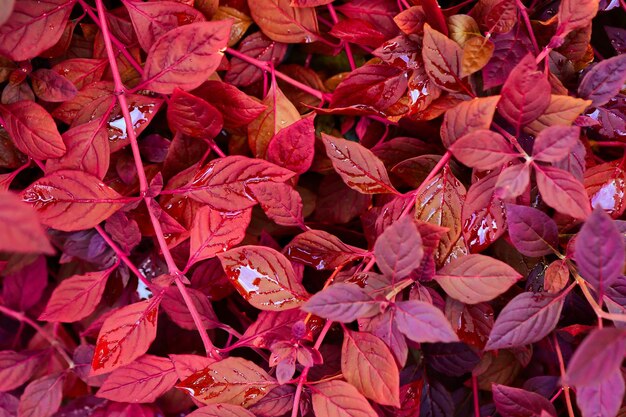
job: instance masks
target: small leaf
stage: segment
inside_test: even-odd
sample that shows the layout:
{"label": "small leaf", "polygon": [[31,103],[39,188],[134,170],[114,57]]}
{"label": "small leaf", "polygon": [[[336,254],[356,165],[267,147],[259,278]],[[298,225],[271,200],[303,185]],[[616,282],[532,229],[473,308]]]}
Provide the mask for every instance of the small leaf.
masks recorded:
{"label": "small leaf", "polygon": [[183,90],[191,90],[201,85],[218,67],[223,55],[223,50],[226,48],[232,22],[231,20],[211,22],[197,22],[171,30],[162,36],[153,44],[148,53],[143,76],[146,88],[158,93],[169,94],[177,87]]}
{"label": "small leaf", "polygon": [[106,269],[108,270],[87,273],[83,275],[76,275],[62,281],[55,289],[52,294],[44,312],[40,315],[39,320],[55,322],[65,322],[69,323],[81,320],[91,314],[95,309],[100,301],[106,285],[107,279],[114,269]]}
{"label": "small leaf", "polygon": [[539,166],[535,164],[536,178],[539,191],[544,201],[550,206],[561,213],[566,214],[577,219],[585,219],[591,212],[589,201],[587,194],[581,183],[577,180],[568,172],[560,169],[548,166]]}
{"label": "small leaf", "polygon": [[509,235],[513,244],[522,254],[532,257],[537,257],[558,252],[558,229],[556,223],[548,216],[544,213],[531,207],[508,204],[506,206]]}
{"label": "small leaf", "polygon": [[315,129],[313,117],[305,117],[280,130],[270,141],[267,150],[267,160],[299,174],[306,172],[311,166],[314,157]]}
{"label": "small leaf", "polygon": [[21,101],[12,104],[4,105],[0,105],[0,115],[5,122],[4,126],[18,149],[33,158],[40,159],[57,158],[63,156],[66,152],[66,147],[54,121],[48,112],[42,106],[30,101]]}
{"label": "small leaf", "polygon": [[343,381],[334,380],[320,383],[312,386],[312,405],[316,416],[333,417],[376,417],[377,414],[365,398],[351,385]]}
{"label": "small leaf", "polygon": [[358,143],[335,137],[323,134],[322,137],[328,156],[331,160],[334,168],[348,186],[353,189],[362,193],[367,194],[388,193],[397,194],[397,192],[391,184],[386,170],[382,162],[369,150]]}
{"label": "small leaf", "polygon": [[277,42],[290,43],[309,43],[317,40],[318,34],[318,26],[315,8],[311,7],[292,7],[291,0],[259,0],[249,2],[250,12],[253,19],[259,26],[265,35]]}
{"label": "small leaf", "polygon": [[626,259],[624,239],[613,220],[601,208],[597,208],[591,214],[582,227],[576,238],[575,245],[575,255],[576,265],[582,277],[588,282],[602,295],[624,272],[624,263]]}
{"label": "small leaf", "polygon": [[225,272],[233,285],[241,295],[253,306],[262,310],[284,310],[299,307],[309,296],[304,288],[297,280],[292,266],[285,256],[271,248],[256,246],[242,246],[217,255]]}
{"label": "small leaf", "polygon": [[518,347],[536,342],[547,336],[556,326],[559,321],[564,302],[564,295],[537,294],[530,292],[525,292],[513,298],[503,309],[496,320],[485,349],[490,350]]}
{"label": "small leaf", "polygon": [[545,162],[557,162],[566,158],[572,151],[579,140],[580,134],[580,128],[576,126],[571,127],[563,126],[551,126],[541,131],[535,139],[533,147],[533,159]]}
{"label": "small leaf", "polygon": [[110,216],[125,204],[118,193],[104,184],[97,178],[83,171],[67,170],[58,170],[34,182],[22,192],[22,199],[33,206],[38,212],[42,223],[55,229],[66,231],[74,231],[92,228]]}
{"label": "small leaf", "polygon": [[[165,289],[161,303],[161,307],[175,324],[184,329],[193,331],[197,330],[196,323],[186,304],[186,301],[181,292],[176,287],[170,286]],[[219,321],[216,316],[208,297],[199,290],[192,288],[187,289],[188,298],[197,311],[200,321],[205,329],[211,329],[219,327]]]}
{"label": "small leaf", "polygon": [[568,96],[558,95],[551,95],[550,102],[548,106],[540,116],[535,120],[527,125],[525,129],[530,133],[536,135],[543,130],[551,126],[570,126],[574,121],[585,109],[591,105],[591,100],[584,100]]}
{"label": "small leaf", "polygon": [[63,385],[66,373],[62,372],[57,372],[32,381],[26,388],[20,399],[20,403],[18,409],[18,415],[21,417],[49,417],[56,413],[61,404],[63,396]]}
{"label": "small leaf", "polygon": [[153,402],[167,391],[174,386],[178,378],[171,360],[151,355],[144,355],[130,364],[115,370],[109,375],[96,394],[97,397],[119,402],[144,403],[149,403]]}
{"label": "small leaf", "polygon": [[445,113],[440,132],[443,144],[448,148],[457,140],[463,136],[477,130],[483,129],[488,130],[491,124],[496,108],[500,96],[492,96],[490,97],[476,98],[467,101],[463,101]]}
{"label": "small leaf", "polygon": [[359,318],[372,317],[380,312],[380,302],[375,300],[356,284],[346,283],[337,283],[313,295],[302,308],[305,311],[330,320],[346,323],[351,322]]}
{"label": "small leaf", "polygon": [[11,391],[19,387],[31,378],[43,363],[47,356],[47,351],[43,350],[37,351],[27,351],[17,352],[8,350],[0,351],[0,392],[4,392]]}
{"label": "small leaf", "polygon": [[442,342],[446,343],[458,341],[458,337],[451,327],[444,314],[436,307],[423,301],[413,300],[396,303],[394,309],[395,319],[399,330],[409,339],[419,343],[427,343]]}
{"label": "small leaf", "polygon": [[177,388],[185,390],[197,400],[205,404],[216,404],[223,403],[248,407],[256,403],[271,391],[270,390],[278,383],[261,368],[252,362],[238,357],[229,357],[210,365],[206,368],[193,374],[178,384]]}
{"label": "small leaf", "polygon": [[552,293],[556,293],[561,291],[567,285],[569,278],[570,273],[569,269],[565,260],[556,260],[549,265],[545,271],[544,276],[544,287],[545,291]]}
{"label": "small leaf", "polygon": [[449,149],[458,160],[469,167],[476,168],[482,170],[488,170],[497,168],[520,156],[506,140],[499,134],[490,130],[478,129],[459,138]]}
{"label": "small leaf", "polygon": [[461,67],[461,73],[464,77],[470,75],[480,70],[488,63],[492,56],[495,46],[492,41],[481,36],[473,36],[466,41],[463,48]]}
{"label": "small leaf", "polygon": [[147,351],[155,337],[159,305],[162,295],[155,298],[128,305],[117,310],[105,320],[100,330],[92,363],[92,375],[98,375],[110,372],[133,361]]}
{"label": "small leaf", "polygon": [[439,87],[445,90],[453,92],[461,90],[463,86],[461,70],[463,51],[459,45],[440,32],[430,27],[430,25],[424,24],[424,37],[422,55],[426,71],[430,79]]}
{"label": "small leaf", "polygon": [[415,269],[420,266],[424,252],[422,245],[422,240],[416,225],[410,216],[404,216],[387,228],[377,239],[374,247],[374,251],[376,262],[382,273],[391,278],[396,282],[407,276]]}
{"label": "small leaf", "polygon": [[592,101],[593,107],[598,107],[605,104],[612,98],[618,94],[626,81],[626,55],[622,54],[614,57],[603,60],[594,66],[583,78],[578,88],[578,95],[582,98]]}
{"label": "small leaf", "polygon": [[108,60],[106,58],[102,59],[78,58],[73,58],[62,61],[52,67],[51,69],[71,82],[78,91],[93,83],[100,81],[108,64]]}
{"label": "small leaf", "polygon": [[49,69],[38,69],[31,74],[32,86],[34,93],[42,100],[50,102],[62,102],[72,99],[77,93],[77,89],[71,82],[54,71]]}
{"label": "small leaf", "polygon": [[485,301],[489,301],[508,290],[522,276],[508,265],[496,259],[477,254],[473,254],[455,259],[438,271],[435,279],[449,296],[469,304],[475,304]]}
{"label": "small leaf", "polygon": [[0,251],[6,252],[27,253],[36,253],[53,254],[54,250],[50,244],[43,228],[40,223],[39,218],[35,210],[24,203],[16,196],[12,193],[7,191],[5,192],[0,192]]}
{"label": "small leaf", "polygon": [[399,373],[393,356],[383,341],[370,333],[345,331],[341,359],[341,366],[343,374],[347,381],[354,386],[366,397],[380,404],[399,407]]}
{"label": "small leaf", "polygon": [[563,383],[578,387],[590,387],[598,384],[610,377],[614,373],[619,371],[626,349],[626,333],[623,329],[615,328],[594,329],[584,340],[576,350],[569,363]]}
{"label": "small leaf", "polygon": [[220,133],[223,126],[223,121],[222,114],[213,106],[200,98],[176,88],[173,93],[168,103],[167,118],[170,127],[176,132],[185,135],[201,139],[213,139]]}
{"label": "small leaf", "polygon": [[592,417],[597,416],[608,417],[617,416],[620,409],[625,391],[624,379],[620,370],[616,370],[601,382],[595,385],[581,387],[577,390],[576,401],[583,417]]}
{"label": "small leaf", "polygon": [[302,199],[299,193],[290,186],[283,183],[260,183],[256,184],[250,184],[249,188],[257,201],[258,201],[266,215],[277,224],[285,226],[302,226],[304,222],[302,210],[303,206]]}
{"label": "small leaf", "polygon": [[26,266],[20,265],[12,273],[4,272],[5,276],[3,282],[2,293],[3,305],[14,310],[21,311],[26,311],[37,305],[46,289],[48,278],[46,259],[44,256],[37,256],[33,259],[28,257],[25,262]]}
{"label": "small leaf", "polygon": [[527,391],[520,389],[498,384],[493,384],[492,389],[496,410],[504,417],[517,417],[542,416],[544,411],[551,416],[557,416],[556,411],[553,405],[544,397],[536,393]]}
{"label": "small leaf", "polygon": [[501,199],[509,199],[517,197],[526,191],[530,182],[530,164],[526,163],[514,164],[502,170],[499,175],[495,186],[496,190],[496,196]]}
{"label": "small leaf", "polygon": [[197,89],[193,91],[194,95],[202,98],[219,110],[223,117],[225,126],[229,128],[237,127],[248,124],[258,117],[267,107],[254,98],[247,95],[231,84],[219,81],[209,80],[204,83]]}

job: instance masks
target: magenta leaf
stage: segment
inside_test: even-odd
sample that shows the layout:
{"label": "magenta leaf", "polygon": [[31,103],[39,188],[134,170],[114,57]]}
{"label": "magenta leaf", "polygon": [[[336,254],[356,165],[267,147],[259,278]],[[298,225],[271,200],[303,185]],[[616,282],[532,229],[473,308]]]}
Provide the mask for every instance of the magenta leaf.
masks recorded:
{"label": "magenta leaf", "polygon": [[249,188],[257,202],[258,202],[265,213],[271,220],[280,225],[287,226],[302,226],[304,222],[302,210],[303,210],[303,203],[300,194],[292,187],[283,183],[272,183],[266,182],[264,183],[250,184]]}
{"label": "magenta leaf", "polygon": [[255,415],[251,413],[251,412],[240,406],[225,403],[223,404],[212,404],[204,406],[194,411],[187,416],[189,417],[254,417]]}
{"label": "magenta leaf", "polygon": [[37,256],[34,260],[27,260],[26,265],[9,274],[4,277],[2,292],[3,304],[10,308],[20,311],[26,311],[37,305],[45,291],[48,277],[46,261],[45,257],[41,256]]}
{"label": "magenta leaf", "polygon": [[490,350],[519,347],[539,341],[549,334],[556,326],[559,321],[564,302],[564,295],[548,294],[535,294],[531,292],[524,292],[511,300],[500,313],[491,332],[485,349]]}
{"label": "magenta leaf", "polygon": [[128,365],[117,369],[110,374],[95,396],[113,401],[140,403],[149,403],[154,401],[175,385],[178,378],[171,360],[151,355],[144,355],[134,361]]}
{"label": "magenta leaf", "polygon": [[22,253],[40,253],[51,254],[55,251],[50,244],[35,210],[22,202],[19,198],[12,193],[8,192],[0,192],[0,250]]}
{"label": "magenta leaf", "polygon": [[601,382],[594,385],[580,387],[577,391],[576,402],[580,410],[583,417],[600,416],[617,416],[621,406],[625,390],[624,378],[620,370],[616,370]]}
{"label": "magenta leaf", "polygon": [[451,327],[450,324],[442,312],[436,307],[423,301],[411,300],[400,302],[395,304],[394,309],[395,319],[399,330],[409,339],[419,343],[450,342],[458,341],[458,337]]}
{"label": "magenta leaf", "polygon": [[558,229],[556,223],[548,216],[535,208],[511,204],[507,204],[506,207],[509,236],[514,246],[522,253],[527,256],[536,257],[553,253],[558,252]]}
{"label": "magenta leaf", "polygon": [[581,183],[577,180],[568,172],[561,169],[548,166],[539,166],[535,164],[536,179],[539,190],[544,201],[549,205],[561,213],[566,214],[577,219],[585,219],[591,212],[589,199]]}
{"label": "magenta leaf", "polygon": [[424,252],[422,245],[422,240],[414,221],[409,216],[405,216],[393,224],[382,233],[378,238],[374,247],[374,252],[377,264],[383,274],[393,278],[394,282],[406,277],[421,264],[422,259]]}
{"label": "magenta leaf", "polygon": [[22,385],[31,378],[47,358],[48,354],[47,350],[17,352],[8,350],[0,351],[0,392],[12,391]]}
{"label": "magenta leaf", "polygon": [[376,417],[377,414],[368,402],[366,398],[359,393],[352,385],[342,381],[328,381],[312,386],[312,405],[316,416],[339,417]]}
{"label": "magenta leaf", "polygon": [[576,126],[569,127],[565,126],[551,126],[541,131],[535,140],[533,148],[533,159],[544,162],[558,162],[566,158],[573,151],[579,140],[580,132],[580,128]]}
{"label": "magenta leaf", "polygon": [[337,283],[313,295],[302,308],[305,311],[333,321],[348,323],[360,318],[368,317],[372,317],[380,312],[380,302],[375,300],[356,284],[346,283]]}
{"label": "magenta leaf", "polygon": [[333,269],[349,261],[363,257],[366,252],[362,250],[348,245],[344,243],[337,237],[321,230],[310,230],[296,236],[286,247],[284,251],[287,257],[293,261],[319,269]]}
{"label": "magenta leaf", "polygon": [[40,378],[31,382],[25,389],[20,399],[18,410],[19,417],[50,417],[57,411],[61,404],[63,396],[63,385],[66,375],[64,372],[57,372]]}
{"label": "magenta leaf", "polygon": [[492,384],[492,390],[496,409],[502,416],[513,417],[542,416],[544,412],[553,417],[557,415],[554,406],[545,398],[537,393],[526,391],[522,389],[510,387],[498,384]]}
{"label": "magenta leaf", "polygon": [[506,140],[500,134],[484,129],[480,129],[464,135],[451,145],[450,150],[457,159],[467,166],[483,170],[488,170],[496,168],[520,156]]}
{"label": "magenta leaf", "polygon": [[623,329],[613,328],[605,328],[592,331],[590,335],[585,338],[583,342],[577,349],[569,362],[564,380],[564,383],[579,387],[587,387],[596,385],[604,381],[619,370],[626,348],[626,333]]}
{"label": "magenta leaf", "polygon": [[626,257],[624,239],[614,222],[601,208],[597,208],[590,215],[577,236],[575,244],[575,258],[577,267],[582,277],[592,285],[601,294],[623,274]]}

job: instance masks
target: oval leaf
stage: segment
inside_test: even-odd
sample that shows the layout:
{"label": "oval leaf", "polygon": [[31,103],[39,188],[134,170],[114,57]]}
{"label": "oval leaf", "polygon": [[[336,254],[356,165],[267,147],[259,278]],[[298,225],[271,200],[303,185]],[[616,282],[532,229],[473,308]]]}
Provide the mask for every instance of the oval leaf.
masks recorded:
{"label": "oval leaf", "polygon": [[6,252],[27,253],[36,253],[53,254],[54,250],[50,244],[36,212],[33,208],[22,202],[17,196],[10,192],[0,192],[0,251]]}
{"label": "oval leaf", "polygon": [[544,213],[531,207],[508,204],[506,206],[509,235],[513,244],[522,254],[532,257],[537,257],[558,252],[558,229],[556,223],[548,216]]}
{"label": "oval leaf", "polygon": [[328,381],[312,386],[312,405],[316,416],[335,417],[376,417],[377,414],[365,398],[351,385],[343,381]]}
{"label": "oval leaf", "polygon": [[443,342],[445,343],[458,341],[458,337],[452,329],[450,324],[443,313],[436,307],[423,301],[413,300],[396,303],[394,312],[397,325],[399,330],[409,339],[419,343],[426,343]]}

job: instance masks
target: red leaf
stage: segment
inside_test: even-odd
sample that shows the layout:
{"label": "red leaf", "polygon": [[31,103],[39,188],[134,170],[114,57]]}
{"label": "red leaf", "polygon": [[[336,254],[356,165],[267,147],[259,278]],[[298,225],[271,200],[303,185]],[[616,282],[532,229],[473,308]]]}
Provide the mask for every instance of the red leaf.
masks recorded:
{"label": "red leaf", "polygon": [[196,22],[203,22],[205,19],[202,13],[187,5],[174,1],[144,2],[130,0],[122,2],[127,9],[140,45],[145,51],[149,51],[151,47],[161,36],[174,29],[180,26]]}
{"label": "red leaf", "polygon": [[242,337],[237,343],[237,345],[258,347],[262,348],[269,349],[276,340],[284,340],[292,335],[292,328],[298,321],[304,318],[305,314],[296,309],[282,311],[261,311],[257,320],[248,327]]}
{"label": "red leaf", "polygon": [[521,155],[498,133],[483,129],[479,129],[465,135],[458,139],[449,149],[458,160],[464,164],[470,167],[482,170],[488,170],[497,168]]}
{"label": "red leaf", "polygon": [[194,95],[201,97],[219,110],[223,117],[224,125],[229,128],[237,127],[249,124],[253,120],[257,118],[267,107],[263,104],[244,93],[232,85],[224,82],[211,80],[204,83],[197,89],[193,91]]}
{"label": "red leaf", "polygon": [[438,271],[435,279],[448,295],[467,304],[475,304],[485,301],[489,301],[508,290],[515,282],[521,278],[520,274],[511,267],[503,262],[487,256],[477,254],[473,254],[453,260]]}
{"label": "red leaf", "polygon": [[423,33],[424,22],[426,24],[426,16],[422,7],[420,6],[413,6],[403,11],[402,11],[393,18],[398,27],[407,35],[414,34],[419,34]]}
{"label": "red leaf", "polygon": [[76,58],[65,60],[53,66],[51,69],[71,82],[77,90],[81,90],[85,87],[100,80],[101,79],[108,64],[108,59],[103,59]]}
{"label": "red leaf", "polygon": [[380,302],[376,301],[356,284],[342,283],[337,283],[313,295],[309,300],[302,308],[303,310],[321,317],[334,321],[349,323],[359,318],[372,317],[380,312]]}
{"label": "red leaf", "polygon": [[[286,54],[288,45],[272,41],[260,32],[256,32],[243,39],[239,44],[238,51],[259,61],[271,63],[277,65],[282,61]],[[241,87],[245,87],[250,85],[263,78],[263,70],[237,57],[233,57],[231,61],[230,67],[225,76],[225,81]]]}
{"label": "red leaf", "polygon": [[333,269],[351,260],[357,259],[365,255],[365,251],[345,244],[337,237],[321,230],[309,230],[295,237],[285,248],[284,252],[291,260],[314,268],[319,270],[324,269]]}
{"label": "red leaf", "polygon": [[216,361],[215,359],[197,355],[187,354],[170,354],[169,356],[174,365],[176,374],[180,380],[183,380],[195,373],[204,369]]}
{"label": "red leaf", "polygon": [[26,0],[16,2],[12,13],[6,23],[0,26],[0,53],[16,61],[28,60],[35,57],[56,44],[63,34],[71,11],[75,3],[75,0]]}
{"label": "red leaf", "polygon": [[413,300],[400,302],[395,304],[394,311],[395,319],[399,330],[409,339],[419,343],[425,343],[442,342],[446,343],[458,341],[458,337],[452,329],[450,324],[443,313],[436,307],[423,301]]}
{"label": "red leaf", "polygon": [[354,386],[366,397],[380,404],[399,407],[399,373],[393,356],[383,341],[370,333],[345,331],[344,336],[341,365],[343,374],[347,381]]}
{"label": "red leaf", "polygon": [[530,257],[537,257],[554,253],[558,253],[558,229],[556,223],[548,216],[544,213],[531,207],[521,206],[510,204],[506,204],[509,235],[514,246],[523,254]]}
{"label": "red leaf", "polygon": [[414,222],[410,216],[404,216],[387,228],[377,239],[374,247],[374,251],[376,262],[382,273],[391,278],[396,282],[408,275],[421,264],[422,259],[424,252],[422,245],[422,240],[418,230]]}
{"label": "red leaf", "polygon": [[176,87],[186,90],[191,90],[201,85],[217,68],[222,58],[224,48],[226,48],[232,22],[231,20],[211,22],[197,22],[174,29],[161,36],[150,48],[146,61],[144,72],[145,87],[158,93],[169,94],[173,92]]}
{"label": "red leaf", "polygon": [[259,183],[257,184],[250,184],[249,188],[256,200],[258,201],[266,215],[277,224],[285,226],[300,226],[304,225],[303,214],[302,215],[303,206],[302,199],[299,193],[290,186],[283,183]]}
{"label": "red leaf", "polygon": [[522,194],[528,188],[530,181],[530,163],[523,163],[521,164],[514,164],[502,170],[499,175],[495,186],[496,188],[496,196],[501,199],[509,199],[514,198]]}
{"label": "red leaf", "polygon": [[333,381],[327,381],[311,386],[312,393],[312,405],[316,416],[333,417],[376,417],[377,414],[365,398],[351,385],[342,381],[337,380]]}
{"label": "red leaf", "polygon": [[569,173],[560,169],[548,166],[539,166],[535,164],[537,185],[544,201],[550,206],[561,213],[566,214],[577,219],[585,219],[591,212],[589,201],[587,194],[581,183],[577,180]]}
{"label": "red leaf", "polygon": [[591,333],[576,350],[569,363],[563,383],[575,386],[578,388],[586,386],[592,386],[606,379],[620,368],[626,348],[626,334],[623,329],[615,328],[594,329]]}
{"label": "red leaf", "polygon": [[195,214],[194,221],[191,230],[190,254],[188,265],[192,265],[201,260],[212,258],[217,254],[229,249],[242,241],[245,236],[245,232],[250,222],[251,216],[251,210],[247,209],[242,211],[223,213],[206,206],[199,209]]}
{"label": "red leaf", "polygon": [[[170,286],[165,289],[163,298],[161,302],[161,306],[173,322],[182,328],[188,330],[196,330],[197,328],[190,312],[186,305],[186,302],[178,288]],[[219,321],[214,312],[208,297],[198,290],[188,287],[187,292],[199,315],[201,323],[205,329],[212,329],[220,326]]]}
{"label": "red leaf", "polygon": [[557,416],[556,411],[553,405],[544,397],[536,393],[527,391],[520,389],[497,384],[492,384],[492,390],[496,409],[502,416],[516,417],[539,416],[543,416],[542,412],[546,411],[549,416]]}
{"label": "red leaf", "polygon": [[19,387],[32,377],[39,369],[49,352],[45,350],[16,352],[8,350],[4,351],[0,351],[0,392],[11,391]]}
{"label": "red leaf", "polygon": [[269,162],[258,159],[252,159],[238,155],[234,155],[214,160],[198,171],[186,190],[187,194],[195,200],[207,204],[217,210],[226,212],[242,210],[254,206],[255,202],[253,198],[248,192],[247,185],[252,183],[269,182],[284,182],[294,176],[293,172],[277,166]]}
{"label": "red leaf", "polygon": [[297,280],[292,266],[285,256],[273,249],[257,246],[242,246],[217,255],[223,268],[230,280],[241,295],[253,306],[262,310],[283,310],[297,307],[303,303],[308,297],[306,290]]}
{"label": "red leaf", "polygon": [[206,368],[193,374],[179,383],[176,387],[186,391],[199,401],[205,404],[213,404],[224,403],[248,407],[254,404],[268,394],[272,387],[277,385],[276,381],[261,368],[250,361],[237,357],[229,357],[210,365]]}
{"label": "red leaf", "polygon": [[223,126],[223,119],[221,113],[213,106],[200,98],[176,88],[173,93],[168,103],[167,118],[169,125],[175,132],[189,136],[206,140],[215,138],[220,132]]}
{"label": "red leaf", "polygon": [[298,120],[276,133],[270,141],[267,150],[267,159],[271,162],[299,174],[306,172],[311,166],[314,157],[315,129],[313,117],[307,117]]}
{"label": "red leaf", "polygon": [[445,113],[440,132],[443,144],[448,148],[457,140],[463,136],[480,129],[489,129],[495,112],[500,95],[482,98],[475,98],[471,100],[462,102]]}
{"label": "red leaf", "polygon": [[44,312],[40,315],[39,320],[55,322],[65,322],[69,323],[81,320],[91,314],[95,309],[100,301],[106,285],[107,279],[115,269],[111,268],[103,271],[92,272],[81,275],[76,275],[64,280],[55,289],[52,294]]}
{"label": "red leaf", "polygon": [[329,33],[343,41],[376,48],[382,44],[386,39],[384,34],[379,31],[370,23],[366,21],[358,19],[346,19],[335,24],[331,29]]}
{"label": "red leaf", "polygon": [[49,159],[46,163],[46,172],[49,173],[63,169],[80,170],[90,174],[100,179],[104,178],[108,170],[110,161],[110,153],[109,138],[106,131],[102,126],[99,120],[94,121],[77,126],[68,130],[62,135],[63,141],[67,148],[67,152],[61,158],[55,159]]}
{"label": "red leaf", "polygon": [[592,167],[584,172],[584,186],[589,197],[593,208],[602,208],[614,218],[619,218],[626,208],[624,201],[626,182],[626,172],[620,167],[619,163],[613,162],[609,162]]}
{"label": "red leaf", "polygon": [[626,55],[622,54],[602,61],[593,67],[583,78],[578,88],[578,95],[585,99],[591,100],[594,108],[605,104],[612,98],[618,94],[626,81]]}
{"label": "red leaf", "polygon": [[31,74],[32,86],[34,93],[42,100],[50,102],[61,102],[72,99],[77,93],[77,89],[71,82],[54,71],[49,69],[38,69]]}
{"label": "red leaf", "polygon": [[248,3],[253,20],[257,23],[265,35],[274,41],[286,43],[308,43],[317,40],[318,34],[318,26],[316,13],[314,8],[301,7],[297,8],[291,6],[291,0],[258,0],[253,2]]}
{"label": "red leaf", "polygon": [[563,0],[559,5],[557,16],[559,23],[559,27],[557,33],[563,38],[572,31],[578,29],[588,26],[597,13],[599,5],[598,0]]}
{"label": "red leaf", "polygon": [[324,223],[333,223],[344,224],[363,213],[370,207],[371,201],[371,196],[362,194],[348,187],[338,174],[324,176],[320,185],[315,205],[315,218]]}
{"label": "red leaf", "polygon": [[580,128],[576,126],[571,127],[563,126],[551,126],[541,131],[535,139],[532,155],[533,159],[545,162],[558,162],[566,158],[573,151],[579,140],[580,134]]}
{"label": "red leaf", "polygon": [[461,73],[462,51],[460,46],[440,32],[430,27],[430,25],[424,24],[424,40],[422,54],[426,71],[430,79],[439,87],[445,90],[453,92],[464,89],[464,84]]}
{"label": "red leaf", "polygon": [[64,155],[66,151],[66,147],[54,121],[48,112],[42,106],[30,101],[21,101],[7,105],[0,105],[0,115],[5,122],[5,126],[7,131],[13,140],[16,147],[21,151],[33,158],[38,159],[58,158]]}
{"label": "red leaf", "polygon": [[56,413],[62,402],[63,388],[63,384],[66,376],[65,372],[60,372],[45,376],[31,382],[26,388],[20,399],[20,403],[18,409],[18,415],[21,417],[49,417]]}
{"label": "red leaf", "polygon": [[151,355],[144,355],[128,365],[117,369],[110,374],[96,394],[97,397],[119,402],[144,403],[149,403],[153,402],[175,385],[178,378],[171,360]]}
{"label": "red leaf", "polygon": [[398,193],[391,184],[386,170],[382,162],[369,150],[358,143],[335,137],[323,134],[322,137],[328,155],[331,160],[334,167],[337,172],[348,186],[362,193],[367,194],[387,193],[396,194]]}
{"label": "red leaf", "polygon": [[529,292],[524,292],[512,299],[503,309],[496,320],[485,349],[490,350],[520,347],[541,340],[554,330],[560,318],[564,302],[564,295],[540,294]]}
{"label": "red leaf", "polygon": [[12,193],[8,192],[0,192],[0,251],[6,252],[27,253],[36,253],[53,254],[54,250],[50,244],[35,210],[25,204],[16,196]]}
{"label": "red leaf", "polygon": [[501,115],[519,131],[524,126],[538,118],[547,108],[550,102],[550,85],[546,77],[542,71],[538,71],[534,56],[529,54],[524,57],[516,67],[512,70],[505,83],[502,89],[500,101],[498,103],[498,110]]}
{"label": "red leaf", "polygon": [[211,404],[200,408],[188,414],[188,417],[254,417],[254,414],[244,408],[240,406],[224,403],[226,404]]}
{"label": "red leaf", "polygon": [[163,295],[159,295],[153,299],[139,302],[124,307],[116,311],[105,320],[100,331],[92,364],[92,375],[98,375],[110,372],[133,361],[147,351],[155,337],[159,304]]}
{"label": "red leaf", "polygon": [[124,205],[119,194],[104,184],[97,178],[83,171],[61,170],[52,173],[34,182],[22,192],[22,199],[33,206],[38,211],[42,223],[56,229],[66,231],[73,231],[92,228],[107,218]]}
{"label": "red leaf", "polygon": [[47,271],[46,258],[42,256],[38,256],[34,260],[30,259],[25,260],[26,265],[19,268],[18,270],[6,275],[3,282],[2,295],[4,305],[15,310],[22,311],[26,311],[38,304],[46,288],[48,275]]}
{"label": "red leaf", "polygon": [[514,29],[507,33],[497,34],[492,38],[495,44],[495,48],[491,59],[486,65],[483,70],[484,88],[489,89],[500,85],[504,83],[511,71],[528,53],[532,53],[533,46],[524,25],[518,24]]}
{"label": "red leaf", "polygon": [[[393,354],[397,363],[403,366],[406,364],[409,350],[407,344],[406,337],[399,330],[395,319],[395,315],[392,309],[387,309],[387,311],[377,314],[370,319],[361,319],[359,323],[364,323],[362,330],[370,332],[385,342]],[[378,309],[377,313],[381,310]]]}

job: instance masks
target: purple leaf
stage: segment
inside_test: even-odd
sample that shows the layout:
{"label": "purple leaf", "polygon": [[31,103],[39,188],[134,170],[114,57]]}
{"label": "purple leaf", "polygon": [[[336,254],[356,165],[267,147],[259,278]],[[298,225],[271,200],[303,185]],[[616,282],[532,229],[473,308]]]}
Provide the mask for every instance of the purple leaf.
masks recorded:
{"label": "purple leaf", "polygon": [[527,256],[536,257],[558,252],[558,229],[556,223],[548,216],[544,213],[531,207],[510,204],[506,204],[507,220],[509,235],[514,246],[522,253]]}
{"label": "purple leaf", "polygon": [[626,332],[624,329],[612,328],[595,329],[583,342],[576,350],[569,363],[564,379],[564,383],[578,387],[588,386],[592,386],[602,382],[608,378],[619,369],[626,351]]}
{"label": "purple leaf", "polygon": [[302,308],[305,311],[333,321],[348,323],[363,317],[371,317],[375,315],[379,312],[379,302],[375,300],[356,284],[351,284],[337,283],[313,295]]}
{"label": "purple leaf", "polygon": [[556,411],[553,405],[547,399],[540,395],[520,389],[497,384],[493,384],[492,387],[493,396],[497,411],[504,417],[541,417],[545,411],[552,416],[557,416]]}
{"label": "purple leaf", "polygon": [[404,216],[389,227],[377,238],[374,248],[376,262],[382,273],[389,277],[393,278],[394,282],[406,277],[416,268],[420,266],[424,252],[422,245],[422,240],[416,225],[410,216]]}
{"label": "purple leaf", "polygon": [[577,389],[576,401],[583,417],[613,417],[617,416],[621,406],[625,390],[624,378],[620,370],[616,370],[597,385],[584,386]]}
{"label": "purple leaf", "polygon": [[558,162],[568,157],[578,143],[580,135],[580,128],[576,126],[569,127],[567,126],[550,126],[539,133],[535,140],[533,148],[533,159],[545,162]]}
{"label": "purple leaf", "polygon": [[425,302],[414,300],[400,302],[395,304],[394,311],[396,322],[400,331],[408,338],[418,343],[431,342],[453,342],[458,341],[458,338],[444,314],[439,309],[432,305]]}

